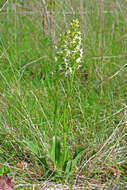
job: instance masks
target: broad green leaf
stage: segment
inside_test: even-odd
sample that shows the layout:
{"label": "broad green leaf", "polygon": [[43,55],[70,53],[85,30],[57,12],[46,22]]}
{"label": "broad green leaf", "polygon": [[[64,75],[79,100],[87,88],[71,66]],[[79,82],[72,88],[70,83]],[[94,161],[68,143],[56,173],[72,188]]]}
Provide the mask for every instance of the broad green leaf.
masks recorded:
{"label": "broad green leaf", "polygon": [[43,165],[47,168],[48,168],[48,165],[45,157],[38,157],[38,158]]}
{"label": "broad green leaf", "polygon": [[61,156],[61,142],[59,138],[60,137],[54,136],[53,136],[51,144],[50,153],[50,158],[54,163],[55,164],[59,165]]}
{"label": "broad green leaf", "polygon": [[79,153],[83,151],[84,149],[84,147],[80,146],[76,148],[75,151],[74,156],[73,154],[73,159],[75,159]]}
{"label": "broad green leaf", "polygon": [[74,168],[79,160],[83,155],[83,154],[87,151],[83,149],[83,150],[78,153],[76,157],[72,160],[72,170]]}
{"label": "broad green leaf", "polygon": [[55,164],[55,145],[56,141],[55,143],[56,139],[54,135],[51,142],[50,154],[50,158]]}
{"label": "broad green leaf", "polygon": [[26,144],[27,148],[31,151],[36,155],[38,155],[38,146],[31,141],[27,140],[23,140],[23,143]]}
{"label": "broad green leaf", "polygon": [[59,137],[55,137],[56,141],[55,150],[55,159],[58,165],[60,164],[61,158],[61,141]]}
{"label": "broad green leaf", "polygon": [[65,154],[66,155],[62,154],[62,156],[64,160],[62,168],[64,172],[66,170],[67,162],[68,164],[69,154],[69,149],[68,146]]}
{"label": "broad green leaf", "polygon": [[80,148],[77,149],[76,154],[74,154],[75,156],[73,160],[68,162],[66,168],[65,174],[66,176],[66,180],[67,180],[69,176],[73,173],[73,169],[76,165],[80,158],[82,157],[86,150],[85,150],[80,147]]}
{"label": "broad green leaf", "polygon": [[66,166],[66,170],[65,171],[66,177],[69,176],[72,166],[72,161],[68,161]]}

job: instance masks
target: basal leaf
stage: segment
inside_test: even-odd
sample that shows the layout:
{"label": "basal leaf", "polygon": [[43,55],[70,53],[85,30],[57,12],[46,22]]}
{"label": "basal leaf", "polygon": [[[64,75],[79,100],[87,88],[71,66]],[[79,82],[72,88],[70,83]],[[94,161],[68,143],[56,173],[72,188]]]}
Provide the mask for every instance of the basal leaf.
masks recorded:
{"label": "basal leaf", "polygon": [[61,160],[61,142],[59,138],[60,137],[54,136],[53,136],[51,144],[50,153],[50,158],[55,164],[59,165]]}
{"label": "basal leaf", "polygon": [[27,148],[31,151],[36,155],[38,155],[38,147],[35,143],[34,145],[34,142],[27,140],[23,140],[23,143],[26,144]]}

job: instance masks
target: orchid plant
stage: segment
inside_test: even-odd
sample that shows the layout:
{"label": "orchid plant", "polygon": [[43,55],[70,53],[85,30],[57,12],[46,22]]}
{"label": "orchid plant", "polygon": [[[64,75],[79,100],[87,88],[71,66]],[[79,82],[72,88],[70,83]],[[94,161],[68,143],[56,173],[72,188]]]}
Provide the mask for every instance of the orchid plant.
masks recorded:
{"label": "orchid plant", "polygon": [[[71,96],[73,88],[73,81],[77,70],[81,67],[83,56],[82,40],[82,36],[80,30],[79,22],[78,19],[74,19],[71,24],[70,26],[70,30],[68,30],[62,35],[61,33],[59,40],[58,39],[58,44],[56,48],[56,55],[55,59],[57,63],[59,72],[60,72],[66,77],[70,76],[69,77],[69,90],[65,99],[64,108],[64,130],[64,154],[66,158],[67,147],[66,149],[67,131],[68,126],[67,128],[66,118],[67,108],[69,101],[69,99]],[[64,161],[65,163],[65,160]]]}
{"label": "orchid plant", "polygon": [[[54,177],[62,176],[62,179],[65,175],[66,179],[73,173],[73,170],[79,159],[84,154],[84,150],[83,147],[79,147],[76,149],[74,154],[72,160],[69,160],[69,147],[67,144],[67,136],[69,131],[68,120],[69,106],[71,106],[70,98],[72,94],[73,88],[73,83],[76,72],[81,66],[83,57],[82,38],[78,19],[74,19],[71,24],[70,26],[70,30],[68,30],[62,35],[60,35],[56,49],[56,54],[55,59],[57,67],[58,66],[57,70],[57,74],[63,77],[69,81],[67,84],[68,84],[68,91],[66,92],[63,105],[64,105],[62,118],[63,116],[63,139],[57,135],[58,124],[57,123],[57,117],[59,117],[58,110],[58,90],[59,82],[57,79],[56,86],[55,104],[54,115],[54,136],[53,136],[51,141],[49,144],[45,144],[45,149],[47,153],[48,161],[44,158],[39,158],[42,163],[48,168],[49,164],[48,166],[49,159],[53,165],[53,169]],[[62,145],[63,143],[63,147],[62,149]],[[35,151],[35,147],[33,150]]]}
{"label": "orchid plant", "polygon": [[[72,105],[70,103],[70,98],[72,94],[74,77],[76,73],[77,70],[81,67],[83,56],[82,40],[82,36],[80,30],[79,22],[78,19],[74,19],[71,24],[70,26],[70,30],[67,30],[64,34],[60,34],[56,48],[56,54],[55,59],[57,67],[58,67],[57,72],[66,79],[67,78],[69,79],[68,88],[67,95],[66,93],[64,105],[63,120],[63,131],[64,141],[63,139],[64,150],[62,154],[61,149],[61,142],[62,140],[58,137],[57,136],[55,131],[55,136],[53,137],[52,142],[50,153],[52,153],[53,157],[53,163],[54,161],[56,167],[60,168],[60,166],[63,172],[71,174],[70,173],[70,172],[76,163],[81,152],[83,153],[82,149],[80,146],[80,150],[76,150],[77,153],[74,154],[73,161],[69,161],[69,148],[67,145],[68,124],[67,122],[68,110],[68,105]],[[58,93],[56,87],[56,104],[58,105],[57,99]],[[57,114],[56,105],[55,109],[54,120],[56,119],[56,112]],[[56,125],[54,122],[54,126],[56,132]]]}

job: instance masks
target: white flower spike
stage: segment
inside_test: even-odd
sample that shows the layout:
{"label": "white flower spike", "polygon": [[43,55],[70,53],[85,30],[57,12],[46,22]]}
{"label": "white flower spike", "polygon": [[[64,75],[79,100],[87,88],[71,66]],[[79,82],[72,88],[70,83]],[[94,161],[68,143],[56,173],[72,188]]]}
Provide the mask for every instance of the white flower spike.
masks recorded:
{"label": "white flower spike", "polygon": [[61,34],[58,42],[57,51],[58,49],[60,50],[56,52],[57,62],[57,63],[61,65],[59,65],[59,70],[61,70],[64,72],[65,76],[72,75],[73,71],[75,72],[77,70],[81,67],[82,60],[83,56],[82,39],[81,33],[79,29],[79,23],[78,19],[74,19],[71,24],[70,30],[67,30],[63,36]]}

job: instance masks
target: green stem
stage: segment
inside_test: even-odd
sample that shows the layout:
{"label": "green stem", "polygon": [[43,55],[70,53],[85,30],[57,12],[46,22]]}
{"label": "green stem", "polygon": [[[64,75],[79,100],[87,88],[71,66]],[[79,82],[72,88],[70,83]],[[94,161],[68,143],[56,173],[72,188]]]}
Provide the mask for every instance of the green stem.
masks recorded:
{"label": "green stem", "polygon": [[67,130],[66,117],[67,110],[68,100],[68,96],[67,96],[65,101],[64,108],[64,119],[63,123],[64,137],[64,152],[63,156],[64,154],[63,163],[63,167],[66,159],[66,144],[67,134]]}
{"label": "green stem", "polygon": [[73,70],[72,75],[70,79],[70,86],[69,93],[67,95],[64,106],[64,119],[63,123],[64,135],[64,152],[63,165],[63,167],[66,160],[67,143],[67,123],[66,118],[68,106],[70,100],[69,100],[71,96],[73,88],[73,83],[75,72],[75,68],[74,71]]}
{"label": "green stem", "polygon": [[70,81],[70,92],[69,97],[71,97],[73,88],[73,82],[75,74],[75,68],[74,71],[73,70],[72,75]]}
{"label": "green stem", "polygon": [[54,132],[56,136],[57,128],[57,119],[58,105],[58,84],[56,81],[56,89],[55,93],[56,91],[55,96],[55,103],[54,116]]}

